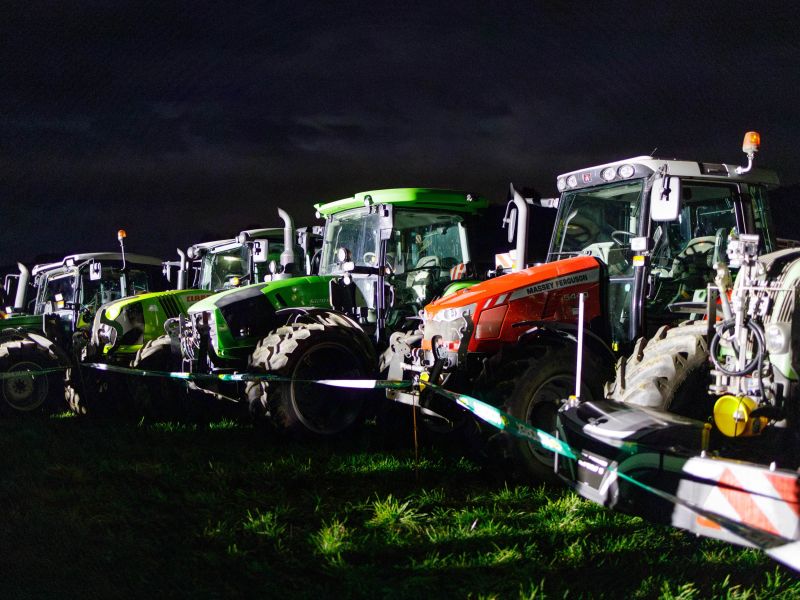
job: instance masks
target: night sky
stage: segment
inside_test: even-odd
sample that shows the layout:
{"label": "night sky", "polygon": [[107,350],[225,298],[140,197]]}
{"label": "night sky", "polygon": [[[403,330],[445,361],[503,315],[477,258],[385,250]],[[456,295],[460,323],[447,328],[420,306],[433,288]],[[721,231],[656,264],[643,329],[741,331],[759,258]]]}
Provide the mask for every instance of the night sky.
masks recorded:
{"label": "night sky", "polygon": [[800,22],[795,5],[769,2],[553,3],[362,3],[234,2],[99,2],[3,2],[0,16],[0,265],[34,260],[37,255],[115,249],[117,228],[128,229],[128,250],[174,257],[174,249],[197,241],[231,236],[245,227],[277,225],[276,205],[291,211],[300,225],[313,223],[313,202],[337,199],[363,190],[400,186],[456,187],[503,202],[510,180],[554,196],[557,173],[657,150],[657,156],[742,163],[741,140],[746,129],[761,131],[763,147],[757,163],[778,170],[784,184],[800,184]]}

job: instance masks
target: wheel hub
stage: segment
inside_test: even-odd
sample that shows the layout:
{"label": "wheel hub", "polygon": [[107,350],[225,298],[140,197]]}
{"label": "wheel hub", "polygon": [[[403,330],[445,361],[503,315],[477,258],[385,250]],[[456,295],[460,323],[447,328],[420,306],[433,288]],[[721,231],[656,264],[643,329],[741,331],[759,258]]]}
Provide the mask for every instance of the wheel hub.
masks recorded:
{"label": "wheel hub", "polygon": [[[48,382],[46,376],[18,375],[11,378],[5,379],[2,388],[4,400],[12,409],[23,412],[35,410],[43,404],[48,394]],[[42,370],[39,364],[31,362],[20,362],[11,366],[9,372],[19,372],[24,371],[33,372]]]}

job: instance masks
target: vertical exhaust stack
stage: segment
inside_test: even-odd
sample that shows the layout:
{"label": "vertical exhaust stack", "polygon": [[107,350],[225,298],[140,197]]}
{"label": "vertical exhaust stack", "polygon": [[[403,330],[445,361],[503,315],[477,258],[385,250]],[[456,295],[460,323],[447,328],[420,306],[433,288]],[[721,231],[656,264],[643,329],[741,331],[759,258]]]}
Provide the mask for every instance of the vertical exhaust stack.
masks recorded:
{"label": "vertical exhaust stack", "polygon": [[527,203],[511,183],[510,190],[513,196],[513,203],[517,210],[516,221],[516,270],[520,270],[525,269],[527,262],[527,249],[528,245],[527,241],[528,233],[528,208]]}
{"label": "vertical exhaust stack", "polygon": [[290,264],[294,265],[295,261],[294,242],[294,237],[295,233],[293,220],[291,217],[285,210],[278,208],[278,213],[284,224],[284,248],[280,256],[280,263],[286,274],[286,266]]}
{"label": "vertical exhaust stack", "polygon": [[27,288],[30,276],[30,272],[26,266],[21,263],[17,263],[20,275],[18,281],[14,304],[14,311],[21,311],[25,308],[25,304]]}
{"label": "vertical exhaust stack", "polygon": [[188,267],[188,263],[186,253],[179,248],[178,247],[177,252],[180,258],[179,265],[179,269],[177,277],[177,289],[180,290],[186,289],[186,283]]}

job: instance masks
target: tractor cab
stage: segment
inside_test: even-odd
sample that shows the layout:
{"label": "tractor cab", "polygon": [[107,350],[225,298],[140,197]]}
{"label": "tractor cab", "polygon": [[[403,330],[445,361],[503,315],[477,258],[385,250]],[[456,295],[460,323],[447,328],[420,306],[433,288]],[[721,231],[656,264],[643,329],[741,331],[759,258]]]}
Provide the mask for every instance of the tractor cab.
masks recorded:
{"label": "tractor cab", "polygon": [[558,213],[548,255],[548,262],[579,255],[595,256],[606,266],[608,275],[607,306],[609,334],[614,349],[627,348],[638,336],[651,335],[662,324],[673,324],[685,318],[687,312],[696,311],[715,272],[714,265],[724,258],[728,236],[732,234],[759,234],[763,253],[773,250],[767,190],[778,184],[776,173],[765,170],[743,170],[733,165],[704,163],[645,157],[639,157],[563,174],[556,182],[561,193],[558,203]]}
{"label": "tractor cab", "polygon": [[[96,253],[67,256],[62,262],[39,265],[32,270],[36,294],[31,303],[31,314],[35,316],[55,316],[65,333],[89,326],[93,316],[102,305],[121,298],[165,289],[168,284],[163,275],[162,261],[154,257],[115,253]],[[14,318],[6,320],[4,325],[13,326]]]}
{"label": "tractor cab", "polygon": [[327,218],[319,274],[333,276],[330,285],[331,307],[351,315],[377,340],[384,340],[386,331],[395,330],[409,318],[417,316],[422,307],[433,298],[465,286],[481,278],[485,261],[476,261],[471,253],[468,230],[476,230],[478,215],[489,205],[485,199],[462,192],[414,188],[362,192],[351,199],[316,206],[318,212]]}
{"label": "tractor cab", "polygon": [[277,209],[285,224],[285,228],[262,228],[242,231],[233,239],[195,244],[188,249],[188,258],[196,261],[193,270],[193,288],[211,291],[220,291],[253,283],[289,278],[293,276],[312,274],[312,259],[320,244],[320,234],[307,227],[295,229],[290,216],[281,209]]}

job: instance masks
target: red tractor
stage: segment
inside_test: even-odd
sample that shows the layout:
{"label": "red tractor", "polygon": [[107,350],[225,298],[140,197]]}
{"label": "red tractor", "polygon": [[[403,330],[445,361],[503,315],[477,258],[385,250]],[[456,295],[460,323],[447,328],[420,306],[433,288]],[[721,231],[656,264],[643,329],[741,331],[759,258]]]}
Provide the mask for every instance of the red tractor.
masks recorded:
{"label": "red tractor", "polygon": [[[422,325],[415,333],[395,336],[385,360],[390,366],[390,377],[413,376],[441,384],[454,391],[475,395],[546,431],[555,432],[555,416],[564,400],[575,392],[578,295],[585,294],[585,330],[580,399],[602,399],[603,383],[612,377],[616,357],[629,353],[639,337],[652,335],[660,326],[677,324],[700,306],[714,274],[713,266],[724,254],[729,233],[758,233],[765,253],[773,249],[767,190],[779,183],[774,172],[750,168],[757,144],[746,146],[745,151],[751,160],[747,168],[732,165],[639,157],[574,171],[558,177],[557,216],[546,263],[520,269],[441,298],[425,306]],[[391,399],[423,408],[420,420],[430,432],[448,433],[474,431],[478,424],[460,408],[421,386],[421,392],[389,391]],[[553,454],[517,438],[509,440],[511,456],[524,471],[540,478],[553,478]],[[521,206],[527,202],[518,195],[506,221],[518,231],[525,231]]]}

